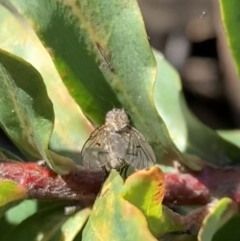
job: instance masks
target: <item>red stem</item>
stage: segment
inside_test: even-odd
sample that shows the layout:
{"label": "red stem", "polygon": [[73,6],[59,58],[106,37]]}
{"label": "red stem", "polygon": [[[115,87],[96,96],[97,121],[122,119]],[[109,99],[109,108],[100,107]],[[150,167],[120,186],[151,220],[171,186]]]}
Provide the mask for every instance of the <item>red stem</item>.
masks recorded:
{"label": "red stem", "polygon": [[[99,191],[104,180],[104,174],[101,172],[95,172],[79,167],[73,172],[65,176],[58,175],[48,168],[44,166],[40,166],[36,163],[30,163],[10,162],[2,161],[0,164],[0,180],[11,180],[21,185],[26,188],[28,194],[28,198],[32,199],[47,200],[62,200],[83,201],[88,203],[92,203]],[[215,197],[220,198],[226,196],[231,198],[235,201],[240,204],[240,167],[221,169],[217,169],[206,167],[201,172],[189,173],[173,173],[175,174],[165,173],[165,181],[166,189],[165,193],[164,204],[192,205],[207,204]]]}

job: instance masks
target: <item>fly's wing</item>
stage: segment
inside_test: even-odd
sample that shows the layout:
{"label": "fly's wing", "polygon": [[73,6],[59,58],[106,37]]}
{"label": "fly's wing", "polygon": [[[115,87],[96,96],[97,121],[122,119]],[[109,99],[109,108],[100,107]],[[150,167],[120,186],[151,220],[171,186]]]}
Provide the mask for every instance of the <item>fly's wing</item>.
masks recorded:
{"label": "fly's wing", "polygon": [[106,132],[104,126],[93,131],[89,138],[85,143],[82,149],[81,154],[82,159],[83,163],[84,166],[95,170],[100,170],[102,166],[106,165],[108,161],[108,149],[107,145],[108,141],[108,132]]}
{"label": "fly's wing", "polygon": [[142,134],[134,128],[131,128],[130,133],[129,131],[130,136],[127,150],[125,158],[125,161],[137,170],[143,169],[146,168],[153,166],[156,162],[156,158],[151,146],[150,145]]}

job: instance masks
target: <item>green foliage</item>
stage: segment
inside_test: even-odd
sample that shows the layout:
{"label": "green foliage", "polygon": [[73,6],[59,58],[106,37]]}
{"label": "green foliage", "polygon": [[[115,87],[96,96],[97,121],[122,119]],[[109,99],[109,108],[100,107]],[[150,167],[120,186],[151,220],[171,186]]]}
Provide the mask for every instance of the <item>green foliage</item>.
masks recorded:
{"label": "green foliage", "polygon": [[[158,52],[154,51],[158,66],[158,73],[155,86],[154,95],[155,104],[159,114],[160,114],[167,126],[171,137],[174,142],[179,149],[180,150],[189,154],[196,155],[213,166],[224,166],[228,165],[239,164],[240,160],[239,155],[239,150],[236,146],[231,144],[223,139],[214,131],[207,127],[196,118],[191,112],[186,105],[182,91],[179,75],[169,63]],[[185,156],[185,163],[195,169],[198,169],[193,165],[197,162],[191,157],[189,161]],[[193,162],[195,163],[188,163]]]}
{"label": "green foliage", "polygon": [[[169,161],[173,159],[184,159],[171,140],[165,125],[155,108],[153,97],[153,92],[156,75],[156,63],[148,42],[141,15],[135,0],[127,3],[121,3],[117,0],[111,2],[111,8],[109,8],[107,1],[85,1],[67,3],[63,1],[32,1],[30,5],[28,1],[12,1],[27,17],[31,19],[32,25],[36,32],[41,38],[44,44],[50,49],[53,61],[60,74],[63,75],[62,80],[85,114],[98,124],[102,124],[106,111],[115,107],[122,106],[127,109],[135,126],[142,131],[154,148],[157,156],[163,161]],[[120,23],[124,21],[130,26],[135,26],[130,30]],[[112,68],[107,67],[110,61]],[[142,120],[143,115],[149,118]],[[61,24],[61,31],[59,31],[59,24]],[[65,47],[69,45],[67,52]],[[104,5],[108,5],[106,10]]]}
{"label": "green foliage", "polygon": [[232,218],[224,225],[223,226],[216,234],[213,239],[213,241],[224,241],[230,238],[231,238],[231,241],[238,241],[240,236],[240,232],[239,228],[240,222],[240,214],[236,215]]}
{"label": "green foliage", "polygon": [[[53,170],[61,174],[68,174],[75,163],[81,163],[80,152],[84,142],[94,128],[92,123],[99,125],[104,122],[105,113],[114,107],[124,107],[130,115],[133,123],[147,138],[153,147],[160,165],[169,164],[173,160],[178,160],[196,171],[202,168],[203,160],[212,166],[219,167],[239,164],[240,156],[239,141],[223,132],[219,134],[202,124],[188,109],[184,100],[178,74],[157,51],[152,51],[148,41],[140,11],[135,0],[126,1],[112,0],[80,0],[72,1],[52,0],[12,1],[0,0],[0,126],[20,151],[30,160],[44,159]],[[85,208],[70,215],[65,215],[63,205],[54,204],[40,210],[33,206],[25,213],[23,205],[15,206],[15,210],[9,209],[20,200],[26,198],[26,190],[16,183],[5,180],[0,181],[0,203],[1,211],[0,230],[7,229],[1,239],[5,241],[30,240],[73,240],[77,241],[98,240],[154,240],[171,237],[167,240],[197,240],[197,235],[182,234],[185,230],[182,218],[162,204],[164,193],[164,184],[163,173],[156,167],[133,174],[124,182],[116,171],[112,171],[105,183],[92,209]],[[231,200],[226,198],[219,201],[205,219],[198,235],[199,240],[207,241],[214,240],[237,212],[236,204]],[[238,21],[239,10],[237,1],[221,0],[223,19],[237,68],[240,73]],[[18,158],[8,150],[4,150],[1,146],[0,157]],[[10,211],[17,214],[8,219]]]}
{"label": "green foliage", "polygon": [[[24,61],[1,50],[0,55],[0,80],[2,88],[0,90],[0,110],[1,114],[0,119],[0,124],[3,129],[20,150],[28,156],[46,160],[57,171],[63,174],[69,172],[71,160],[63,157],[61,158],[56,158],[55,154],[48,151],[48,147],[53,127],[54,119],[53,107],[51,102],[47,95],[46,88],[39,73]],[[52,156],[55,156],[55,162],[53,162]]]}
{"label": "green foliage", "polygon": [[198,236],[200,240],[209,241],[211,241],[214,235],[217,231],[219,229],[231,218],[237,213],[238,209],[237,205],[230,199],[228,198],[223,198],[214,206],[214,210],[209,214],[204,219],[202,228],[200,229],[199,234]]}
{"label": "green foliage", "polygon": [[1,217],[4,213],[13,203],[14,202],[18,201],[27,197],[27,194],[26,189],[25,189],[20,185],[17,184],[12,181],[8,180],[2,180],[0,183],[0,215]]}
{"label": "green foliage", "polygon": [[222,14],[223,23],[225,27],[227,37],[230,49],[234,58],[236,69],[238,73],[238,76],[240,76],[240,53],[239,40],[240,42],[239,25],[240,12],[239,10],[240,4],[238,0],[226,1],[228,0],[219,0]]}
{"label": "green foliage", "polygon": [[[143,170],[133,174],[126,180],[124,186],[122,195],[124,199],[131,203],[142,211],[146,218],[148,222],[149,229],[153,233],[155,237],[159,237],[167,233],[180,231],[184,231],[184,227],[179,216],[176,213],[172,212],[166,207],[161,204],[163,200],[164,196],[165,189],[164,184],[164,175],[160,169],[156,167],[148,170]],[[142,192],[138,192],[139,189]]]}
{"label": "green foliage", "polygon": [[109,177],[106,181],[101,191],[100,195],[96,201],[93,208],[91,215],[85,228],[83,232],[83,240],[122,240],[124,236],[124,240],[156,240],[150,232],[148,228],[147,221],[142,212],[135,206],[130,203],[125,197],[121,195],[122,190],[127,188],[122,179],[116,171],[112,171]]}
{"label": "green foliage", "polygon": [[22,222],[10,233],[6,236],[4,240],[13,240],[18,241],[25,240],[32,240],[41,239],[54,241],[61,240],[65,238],[64,240],[73,240],[77,234],[82,228],[88,217],[90,213],[90,209],[84,209],[76,213],[70,217],[66,215],[63,215],[63,205],[56,205],[49,208],[43,209],[32,215],[27,218]]}

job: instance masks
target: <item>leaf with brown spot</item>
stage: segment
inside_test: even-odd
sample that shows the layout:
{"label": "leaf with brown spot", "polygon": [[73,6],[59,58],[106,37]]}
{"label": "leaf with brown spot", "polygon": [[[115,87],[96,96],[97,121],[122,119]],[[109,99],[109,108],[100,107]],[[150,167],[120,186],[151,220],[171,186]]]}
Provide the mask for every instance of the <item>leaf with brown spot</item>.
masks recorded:
{"label": "leaf with brown spot", "polygon": [[179,231],[183,231],[183,225],[181,220],[179,216],[175,213],[165,207],[161,204],[163,200],[164,196],[165,187],[164,180],[164,175],[162,171],[156,166],[149,169],[141,170],[133,174],[126,180],[122,194],[123,198],[133,204],[141,210],[147,219],[150,231],[157,237],[159,237],[169,232]]}
{"label": "leaf with brown spot", "polygon": [[129,241],[135,240],[142,241],[156,241],[156,240],[149,230],[147,221],[142,212],[136,207],[126,200],[121,196],[121,192],[124,184],[122,179],[118,173],[114,170],[113,170],[104,185],[102,189],[101,193],[99,197],[96,201],[93,208],[91,215],[85,228],[83,232],[82,240],[86,241],[90,240],[99,241],[97,240],[106,241],[116,241],[120,240]]}

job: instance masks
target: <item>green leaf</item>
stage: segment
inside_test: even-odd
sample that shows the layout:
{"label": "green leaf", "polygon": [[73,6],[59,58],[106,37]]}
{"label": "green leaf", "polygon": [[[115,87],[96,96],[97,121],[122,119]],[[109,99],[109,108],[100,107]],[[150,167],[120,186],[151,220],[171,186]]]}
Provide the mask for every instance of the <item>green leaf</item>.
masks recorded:
{"label": "green leaf", "polygon": [[240,40],[239,26],[240,12],[239,10],[240,6],[240,2],[237,0],[230,0],[232,1],[224,0],[220,0],[221,13],[223,22],[226,32],[226,34],[230,48],[231,51],[234,58],[236,69],[238,73],[238,76],[240,76],[240,48],[239,44]]}
{"label": "green leaf", "polygon": [[[222,166],[239,164],[240,160],[240,149],[222,138],[214,131],[204,125],[191,113],[186,104],[182,91],[179,75],[174,69],[164,58],[158,51],[154,51],[158,66],[158,74],[155,86],[154,98],[156,107],[166,124],[170,133],[172,139],[176,145],[181,151],[198,156],[213,166]],[[198,162],[191,157],[190,157],[194,162]],[[192,165],[189,161],[188,165]]]}
{"label": "green leaf", "polygon": [[3,130],[0,127],[0,149],[2,153],[2,157],[6,158],[7,156],[7,159],[11,159],[20,160],[19,158],[27,159],[26,158],[23,154],[12,142]]}
{"label": "green leaf", "polygon": [[155,109],[153,98],[153,90],[157,70],[156,63],[149,44],[140,11],[135,0],[125,2],[113,0],[110,5],[108,0],[56,1],[13,1],[16,7],[30,22],[46,46],[51,49],[53,60],[60,73],[64,73],[63,80],[76,101],[89,117],[97,123],[102,125],[105,112],[114,106],[118,107],[120,102],[128,111],[136,127],[142,131],[154,148],[158,159],[162,162],[183,159],[170,138],[165,125]]}
{"label": "green leaf", "polygon": [[214,236],[212,240],[213,241],[224,241],[228,240],[235,241],[239,241],[240,239],[240,228],[239,230],[240,224],[240,215],[238,214],[232,218],[225,224],[223,226],[220,230],[218,230],[216,234]]}
{"label": "green leaf", "polygon": [[27,197],[27,193],[25,188],[18,184],[12,181],[8,180],[4,180],[0,181],[0,205],[1,207],[11,202],[23,199]]}
{"label": "green leaf", "polygon": [[199,241],[212,241],[212,239],[215,233],[231,218],[238,212],[238,207],[236,203],[229,198],[222,198],[214,207],[212,211],[205,217],[201,228],[200,229],[198,236]]}
{"label": "green leaf", "polygon": [[0,218],[0,225],[1,239],[5,239],[4,238],[7,234],[7,233],[12,231],[15,226],[16,225],[13,225],[7,222],[4,216]]}
{"label": "green leaf", "polygon": [[85,209],[81,210],[70,216],[64,214],[64,210],[62,205],[56,205],[55,207],[51,207],[40,211],[27,218],[10,233],[5,237],[4,241],[8,241],[12,240],[17,241],[27,240],[32,241],[36,240],[55,241],[63,240],[68,241],[72,241],[77,234],[82,228],[86,221],[90,213],[90,209]]}
{"label": "green leaf", "polygon": [[12,181],[6,180],[1,180],[0,183],[0,218],[4,213],[4,212],[10,208],[14,205],[19,201],[22,200],[27,197],[27,190],[22,186]]}
{"label": "green leaf", "polygon": [[[63,235],[64,233],[65,241],[67,241],[76,240],[74,239],[84,226],[91,212],[92,211],[88,208],[86,208],[76,213],[68,218],[62,226],[61,228]],[[52,240],[58,240],[57,237],[57,235],[55,235]]]}
{"label": "green leaf", "polygon": [[39,73],[29,64],[23,60],[4,51],[0,51],[0,113],[0,125],[15,144],[22,152],[30,156],[47,161],[53,169],[62,174],[66,174],[71,170],[73,165],[71,160],[67,158],[61,159],[54,158],[54,162],[48,152],[48,146],[52,132],[54,118],[53,107],[51,102],[47,95],[46,88]]}
{"label": "green leaf", "polygon": [[90,217],[83,231],[82,241],[86,241],[90,240],[99,241],[97,240],[112,241],[122,240],[129,241],[135,240],[142,241],[156,241],[156,240],[149,231],[147,221],[142,212],[136,207],[121,197],[121,193],[123,186],[123,181],[119,174],[114,170],[112,170],[101,191],[100,195],[94,204],[92,212]]}
{"label": "green leaf", "polygon": [[[120,106],[115,95],[109,85],[106,81],[104,76],[99,67],[103,61],[101,54],[98,49],[96,43],[101,42],[98,35],[98,31],[93,32],[89,16],[91,6],[87,7],[88,1],[72,1],[68,2],[62,1],[44,1],[22,1],[21,3],[17,1],[12,1],[21,12],[25,16],[30,19],[37,34],[48,48],[50,48],[52,58],[57,67],[62,78],[69,91],[81,108],[93,119],[99,124],[103,123],[105,113],[114,106]],[[98,11],[97,1],[93,2],[94,11]],[[106,69],[104,64],[102,68]]]}
{"label": "green leaf", "polygon": [[240,130],[219,130],[217,131],[219,135],[223,138],[239,147],[240,147]]}
{"label": "green leaf", "polygon": [[33,214],[36,210],[37,208],[36,201],[30,200],[25,200],[23,201],[17,205],[11,208],[5,212],[4,216],[0,219],[0,226],[1,240],[16,227],[16,225],[17,225],[26,218]]}
{"label": "green leaf", "polygon": [[124,184],[124,188],[122,194],[123,198],[131,203],[141,210],[147,219],[150,231],[154,234],[155,237],[159,237],[169,232],[184,231],[184,226],[179,216],[168,209],[161,204],[164,197],[165,188],[164,187],[164,173],[156,166],[149,169],[139,171],[133,174],[126,180]]}
{"label": "green leaf", "polygon": [[[54,128],[50,142],[50,149],[60,154],[68,156],[78,163],[81,162],[80,155],[82,146],[93,129],[92,126],[83,114],[78,105],[77,105],[69,94],[54,66],[49,55],[51,52],[50,47],[46,50],[42,45],[37,37],[24,20],[14,9],[8,1],[0,0],[0,26],[1,24],[0,33],[0,47],[16,55],[21,57],[34,66],[38,70],[42,77],[46,86],[49,98],[52,100],[55,116]],[[64,76],[64,72],[60,72],[61,76]],[[31,4],[31,2],[26,4]]]}
{"label": "green leaf", "polygon": [[5,213],[6,220],[10,223],[16,225],[20,223],[25,219],[34,214],[37,210],[37,205],[36,201],[30,200],[24,200],[19,204],[14,207],[13,207]]}
{"label": "green leaf", "polygon": [[21,161],[22,159],[16,155],[12,153],[13,152],[7,150],[3,148],[0,148],[0,159],[9,159]]}

